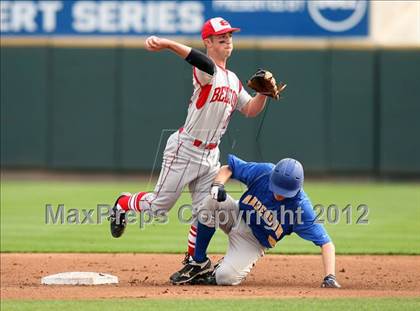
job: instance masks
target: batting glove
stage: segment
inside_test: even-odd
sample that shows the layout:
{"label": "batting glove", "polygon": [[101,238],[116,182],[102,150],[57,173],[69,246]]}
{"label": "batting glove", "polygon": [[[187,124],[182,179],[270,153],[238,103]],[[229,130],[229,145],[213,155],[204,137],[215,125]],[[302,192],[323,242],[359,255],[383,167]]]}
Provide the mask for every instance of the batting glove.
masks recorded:
{"label": "batting glove", "polygon": [[223,184],[215,183],[211,185],[211,190],[210,192],[213,199],[219,201],[217,202],[222,202],[226,200],[227,196],[225,189]]}
{"label": "batting glove", "polygon": [[322,288],[341,288],[341,286],[337,281],[335,275],[331,274],[328,274],[324,279],[321,285]]}

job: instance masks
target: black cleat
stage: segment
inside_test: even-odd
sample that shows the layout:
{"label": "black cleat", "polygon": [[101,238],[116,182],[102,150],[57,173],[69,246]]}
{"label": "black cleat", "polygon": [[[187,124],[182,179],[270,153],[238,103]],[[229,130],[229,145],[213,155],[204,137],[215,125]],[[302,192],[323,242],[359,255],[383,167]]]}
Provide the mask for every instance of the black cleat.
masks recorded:
{"label": "black cleat", "polygon": [[192,285],[217,285],[214,271],[211,271],[192,279],[192,280],[187,283],[187,284]]}
{"label": "black cleat", "polygon": [[204,262],[200,263],[195,262],[187,253],[183,261],[184,267],[180,270],[172,275],[170,278],[170,282],[174,285],[178,285],[185,284],[198,277],[213,271],[211,262],[208,257]]}
{"label": "black cleat", "polygon": [[118,209],[117,206],[119,199],[124,195],[120,195],[122,196],[119,196],[110,212],[109,218],[108,218],[110,222],[110,229],[111,233],[114,238],[118,238],[121,237],[125,230],[127,224],[126,221],[126,213],[122,210]]}

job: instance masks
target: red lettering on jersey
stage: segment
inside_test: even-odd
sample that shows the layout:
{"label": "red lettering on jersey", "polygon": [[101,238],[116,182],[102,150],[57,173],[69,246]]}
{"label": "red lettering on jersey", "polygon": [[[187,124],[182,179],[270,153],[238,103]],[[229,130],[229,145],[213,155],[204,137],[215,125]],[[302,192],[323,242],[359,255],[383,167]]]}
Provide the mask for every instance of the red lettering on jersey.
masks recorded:
{"label": "red lettering on jersey", "polygon": [[225,98],[227,89],[226,87],[221,87],[221,89],[219,97],[217,101],[223,102]]}
{"label": "red lettering on jersey", "polygon": [[211,102],[219,102],[227,104],[234,106],[236,105],[237,97],[237,93],[233,90],[228,87],[224,86],[223,87],[219,87],[215,88],[213,95],[210,101]]}
{"label": "red lettering on jersey", "polygon": [[223,102],[227,104],[228,103],[231,101],[232,94],[232,90],[229,88],[226,89],[227,93]]}
{"label": "red lettering on jersey", "polygon": [[217,101],[220,93],[220,87],[216,87],[218,88],[214,88],[216,89],[214,90],[212,98],[210,102],[212,102]]}

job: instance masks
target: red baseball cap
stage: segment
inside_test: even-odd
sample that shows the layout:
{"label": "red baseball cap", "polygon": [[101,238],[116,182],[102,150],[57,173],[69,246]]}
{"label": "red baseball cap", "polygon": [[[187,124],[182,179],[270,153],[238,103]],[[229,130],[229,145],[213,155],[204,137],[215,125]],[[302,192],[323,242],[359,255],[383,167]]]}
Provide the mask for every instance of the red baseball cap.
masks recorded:
{"label": "red baseball cap", "polygon": [[240,28],[232,28],[229,22],[224,19],[220,17],[215,17],[205,22],[202,29],[201,36],[203,40],[208,37],[212,35],[218,35],[227,33],[240,31]]}

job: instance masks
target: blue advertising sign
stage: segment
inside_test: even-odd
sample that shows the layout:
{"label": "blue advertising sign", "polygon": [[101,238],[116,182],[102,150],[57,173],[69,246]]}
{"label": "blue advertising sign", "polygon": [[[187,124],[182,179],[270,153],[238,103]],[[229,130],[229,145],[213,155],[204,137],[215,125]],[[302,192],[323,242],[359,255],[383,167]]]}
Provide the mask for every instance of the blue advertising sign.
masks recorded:
{"label": "blue advertising sign", "polygon": [[291,36],[295,37],[368,36],[369,2],[365,0],[306,0],[230,1],[224,0],[202,1],[88,1],[76,0],[54,1],[13,1],[1,0],[0,27],[2,36],[100,36],[104,35],[121,36],[149,35],[151,34],[193,36],[199,35],[203,24],[207,19],[218,16],[225,18],[234,26],[242,29],[238,36]]}

